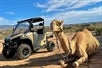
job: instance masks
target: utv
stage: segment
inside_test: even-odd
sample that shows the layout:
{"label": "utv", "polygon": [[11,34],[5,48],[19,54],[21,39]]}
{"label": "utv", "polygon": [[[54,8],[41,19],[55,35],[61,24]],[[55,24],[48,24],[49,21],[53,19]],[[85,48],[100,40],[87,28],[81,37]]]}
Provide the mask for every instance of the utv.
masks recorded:
{"label": "utv", "polygon": [[14,29],[13,27],[13,31],[11,35],[5,38],[3,45],[3,48],[2,53],[4,57],[8,59],[9,58],[11,58],[16,55],[17,58],[20,59],[24,59],[29,57],[32,53],[37,51],[38,50],[42,48],[46,48],[49,52],[54,50],[55,46],[56,45],[52,42],[47,40],[49,39],[47,38],[51,38],[53,36],[51,35],[47,35],[46,31],[45,33],[44,23],[44,19],[42,18],[30,18],[32,19],[22,20],[24,21],[19,21],[17,25],[16,25]]}

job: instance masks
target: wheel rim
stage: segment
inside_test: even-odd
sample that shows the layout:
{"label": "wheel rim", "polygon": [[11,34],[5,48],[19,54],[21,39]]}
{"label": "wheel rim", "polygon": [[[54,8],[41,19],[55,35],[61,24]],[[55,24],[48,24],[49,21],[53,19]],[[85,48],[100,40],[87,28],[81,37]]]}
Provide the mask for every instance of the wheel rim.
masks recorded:
{"label": "wheel rim", "polygon": [[54,45],[51,41],[49,44],[51,50],[53,50],[54,49]]}
{"label": "wheel rim", "polygon": [[28,48],[24,48],[22,52],[22,53],[24,56],[28,56],[29,54],[29,49]]}

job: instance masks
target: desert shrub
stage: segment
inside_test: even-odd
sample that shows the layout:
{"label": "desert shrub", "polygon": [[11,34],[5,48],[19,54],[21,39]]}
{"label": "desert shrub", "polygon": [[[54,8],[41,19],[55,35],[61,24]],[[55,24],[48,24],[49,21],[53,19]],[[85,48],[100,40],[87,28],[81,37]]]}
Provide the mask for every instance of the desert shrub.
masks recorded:
{"label": "desert shrub", "polygon": [[91,24],[89,25],[91,26],[86,27],[87,29],[91,31],[95,31],[95,25]]}
{"label": "desert shrub", "polygon": [[96,35],[102,35],[102,27],[97,27],[95,31],[96,33]]}
{"label": "desert shrub", "polygon": [[71,26],[67,26],[66,28],[64,25],[63,29],[66,30],[71,29]]}
{"label": "desert shrub", "polygon": [[50,27],[51,26],[45,26],[44,30],[45,28],[45,32],[51,32],[52,31]]}
{"label": "desert shrub", "polygon": [[95,25],[91,24],[90,25],[88,24],[84,25],[80,25],[82,26],[76,28],[75,31],[77,32],[78,31],[82,31],[84,29],[88,29],[90,31],[95,31]]}
{"label": "desert shrub", "polygon": [[12,30],[8,29],[6,30],[0,30],[0,39],[3,39],[12,33]]}
{"label": "desert shrub", "polygon": [[77,27],[79,28],[75,29],[75,32],[81,31],[85,28],[81,27]]}

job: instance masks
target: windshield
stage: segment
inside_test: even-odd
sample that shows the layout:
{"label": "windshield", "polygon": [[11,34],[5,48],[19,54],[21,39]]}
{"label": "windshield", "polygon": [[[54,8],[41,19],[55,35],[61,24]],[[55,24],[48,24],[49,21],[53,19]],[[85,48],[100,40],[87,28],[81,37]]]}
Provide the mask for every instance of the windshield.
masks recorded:
{"label": "windshield", "polygon": [[24,32],[28,30],[29,28],[29,23],[27,22],[21,22],[23,23],[18,23],[14,29],[13,34],[23,33]]}

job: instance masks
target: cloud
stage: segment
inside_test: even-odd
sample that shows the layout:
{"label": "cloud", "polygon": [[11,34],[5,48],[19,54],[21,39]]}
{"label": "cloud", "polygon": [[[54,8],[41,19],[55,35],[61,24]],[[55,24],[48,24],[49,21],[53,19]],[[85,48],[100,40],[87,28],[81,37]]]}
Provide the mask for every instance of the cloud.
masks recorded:
{"label": "cloud", "polygon": [[[45,24],[48,25],[52,22],[51,21],[55,19],[64,20],[64,23],[67,24],[73,24],[80,23],[93,22],[102,21],[102,6],[97,7],[93,8],[92,8],[88,10],[80,10],[66,11],[55,13],[56,14],[45,15],[39,16],[45,19]],[[0,17],[0,25],[11,24],[16,24],[17,21],[27,19],[27,18],[22,19],[20,18],[19,18],[15,20],[11,20],[4,17]]]}
{"label": "cloud", "polygon": [[102,0],[48,0],[47,2],[43,4],[39,3],[36,4],[36,6],[40,8],[44,8],[45,12],[58,11],[62,11],[68,9],[66,10],[71,9],[80,8],[85,6],[94,4],[98,2],[102,2]]}
{"label": "cloud", "polygon": [[56,14],[46,16],[42,16],[45,20],[47,26],[53,19],[55,19],[64,20],[65,24],[72,24],[81,23],[92,22],[97,21],[95,22],[100,21],[102,21],[102,6],[98,7],[96,7],[85,11],[83,10],[74,11],[76,10],[71,11],[68,11],[60,12]]}
{"label": "cloud", "polygon": [[5,12],[5,14],[14,15],[16,13],[14,12]]}
{"label": "cloud", "polygon": [[85,6],[94,4],[98,2],[101,2],[102,0],[79,0],[78,2],[74,4],[71,8],[79,8]]}
{"label": "cloud", "polygon": [[30,18],[20,18],[12,19],[8,19],[4,17],[0,17],[0,25],[14,25],[18,23],[16,22],[23,20],[28,19]]}
{"label": "cloud", "polygon": [[17,20],[10,20],[3,17],[0,17],[0,25],[12,25],[16,24]]}
{"label": "cloud", "polygon": [[37,7],[42,8],[47,8],[47,6],[43,4],[36,3]]}

